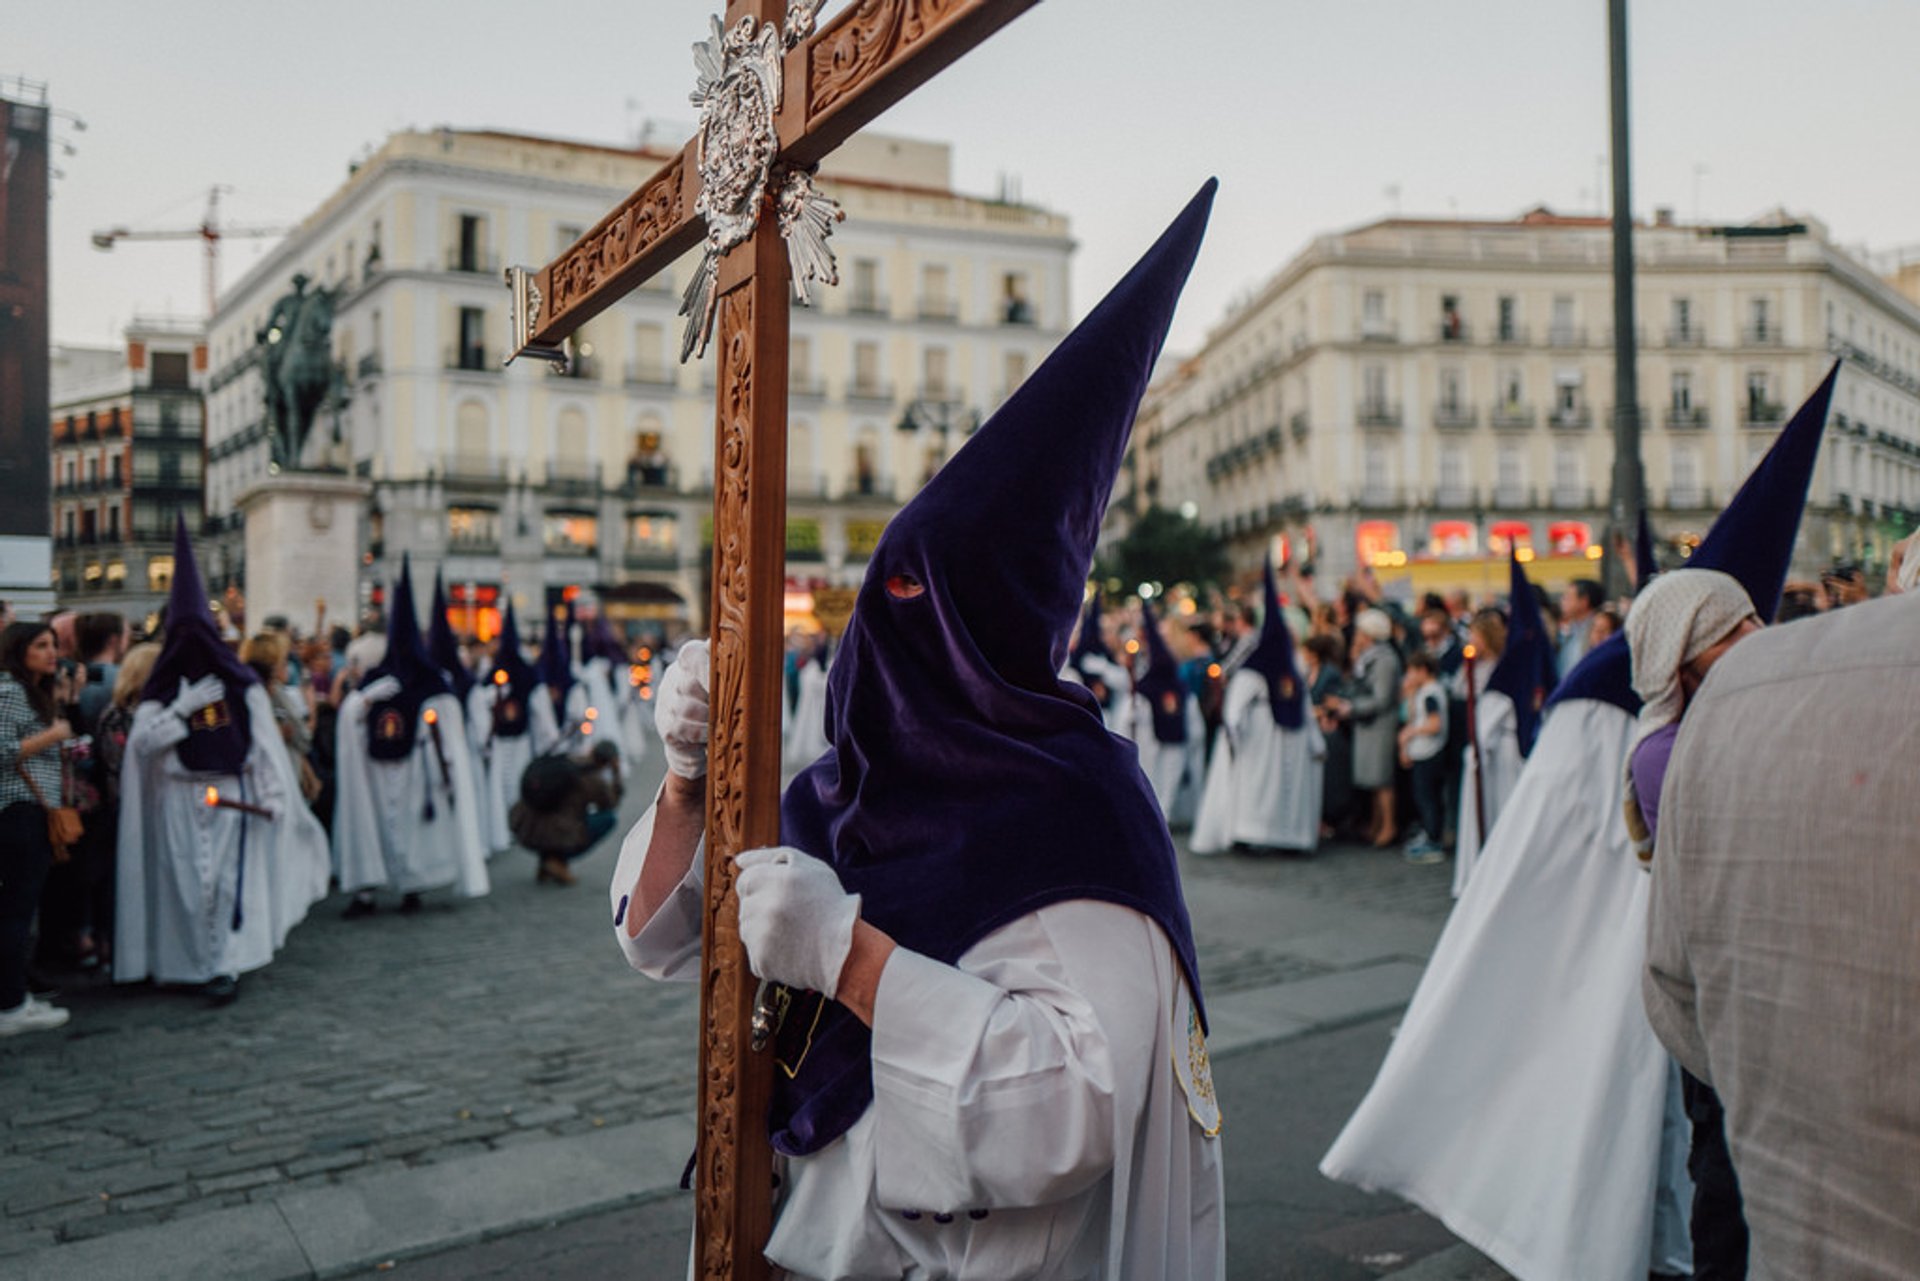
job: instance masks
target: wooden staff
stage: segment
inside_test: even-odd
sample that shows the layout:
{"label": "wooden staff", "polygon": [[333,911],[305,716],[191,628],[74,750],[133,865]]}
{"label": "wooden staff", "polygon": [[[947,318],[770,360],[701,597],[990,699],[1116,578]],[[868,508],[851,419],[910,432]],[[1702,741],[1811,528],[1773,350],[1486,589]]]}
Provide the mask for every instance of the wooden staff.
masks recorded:
{"label": "wooden staff", "polygon": [[1470,644],[1464,649],[1467,714],[1467,724],[1469,732],[1469,746],[1475,768],[1474,786],[1477,844],[1483,846],[1487,837],[1485,811],[1483,760],[1477,734],[1477,698],[1474,674],[1476,647]]}

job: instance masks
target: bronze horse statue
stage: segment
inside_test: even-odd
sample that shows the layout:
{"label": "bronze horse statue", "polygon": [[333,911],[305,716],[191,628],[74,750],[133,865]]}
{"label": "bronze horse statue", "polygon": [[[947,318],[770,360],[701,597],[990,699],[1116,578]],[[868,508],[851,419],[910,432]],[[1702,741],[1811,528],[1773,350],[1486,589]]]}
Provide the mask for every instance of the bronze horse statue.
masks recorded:
{"label": "bronze horse statue", "polygon": [[276,303],[266,328],[260,335],[268,423],[272,433],[274,460],[287,470],[298,466],[316,414],[333,387],[334,373],[331,352],[331,331],[336,295],[324,289],[304,293],[305,276],[294,277],[294,291]]}

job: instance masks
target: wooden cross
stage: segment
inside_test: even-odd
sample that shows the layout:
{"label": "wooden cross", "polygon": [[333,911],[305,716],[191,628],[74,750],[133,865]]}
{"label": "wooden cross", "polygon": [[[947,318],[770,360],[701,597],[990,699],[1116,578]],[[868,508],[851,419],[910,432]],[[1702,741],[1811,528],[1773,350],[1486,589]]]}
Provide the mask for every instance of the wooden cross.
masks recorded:
{"label": "wooden cross", "polygon": [[771,1056],[749,1051],[755,987],[738,934],[732,855],[779,842],[779,819],[790,282],[805,301],[809,280],[838,283],[826,237],[840,211],[811,187],[813,167],[842,141],[1039,0],[855,0],[816,34],[813,25],[824,0],[727,0],[725,25],[715,18],[710,39],[695,46],[701,130],[681,152],[544,269],[509,268],[514,354],[564,361],[567,336],[704,240],[707,251],[681,306],[688,320],[683,359],[718,334],[709,789],[701,1003],[695,1253],[703,1279],[767,1277],[763,1248],[771,1233],[771,1156],[766,1127],[772,1080]]}

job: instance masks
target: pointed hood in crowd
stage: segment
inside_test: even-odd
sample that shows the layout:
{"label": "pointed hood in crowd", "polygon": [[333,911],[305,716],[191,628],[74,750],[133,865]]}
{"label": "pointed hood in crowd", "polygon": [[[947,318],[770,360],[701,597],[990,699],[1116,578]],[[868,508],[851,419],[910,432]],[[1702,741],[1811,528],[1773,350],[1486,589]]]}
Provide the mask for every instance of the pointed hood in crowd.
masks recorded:
{"label": "pointed hood in crowd", "polygon": [[1070,660],[1071,666],[1085,678],[1086,674],[1086,660],[1097,658],[1112,663],[1112,655],[1105,643],[1102,632],[1103,596],[1097,585],[1093,590],[1082,616],[1078,636],[1073,645]]}
{"label": "pointed hood in crowd", "polygon": [[191,683],[207,675],[219,676],[225,688],[225,697],[191,717],[188,736],[177,746],[178,759],[186,769],[198,772],[237,774],[242,770],[251,746],[250,716],[246,704],[246,690],[260,679],[223,639],[209,607],[205,586],[188,536],[184,516],[176,521],[174,564],[162,650],[143,689],[143,699],[169,704],[178,696],[182,680]]}
{"label": "pointed hood in crowd", "polygon": [[[863,896],[862,916],[909,948],[948,964],[997,928],[1055,902],[1093,898],[1139,910],[1163,929],[1199,1002],[1192,936],[1170,837],[1132,745],[1108,733],[1091,693],[1060,677],[1106,506],[1133,421],[1203,234],[1215,187],[1210,181],[1147,254],[888,525],[876,547],[828,676],[826,726],[831,749],[794,779],[782,800],[782,840],[830,863],[847,889]],[[784,1020],[771,1121],[773,1144],[783,1154],[812,1153],[846,1131],[872,1101],[870,1031],[842,1007],[806,993]]]}
{"label": "pointed hood in crowd", "polygon": [[1241,665],[1242,669],[1256,672],[1266,679],[1274,721],[1283,729],[1298,730],[1304,725],[1303,681],[1298,670],[1294,642],[1279,599],[1272,561],[1270,554],[1263,565],[1263,614],[1259,641]]}
{"label": "pointed hood in crowd", "polygon": [[567,694],[575,683],[570,638],[573,623],[572,608],[570,603],[563,611],[548,610],[540,657],[536,669],[540,682],[546,687],[554,702],[556,713],[563,713]]}
{"label": "pointed hood in crowd", "polygon": [[1509,627],[1506,646],[1488,678],[1488,688],[1508,695],[1516,710],[1516,735],[1522,756],[1530,755],[1548,697],[1553,693],[1556,684],[1555,647],[1542,616],[1539,599],[1515,551],[1510,553]]}
{"label": "pointed hood in crowd", "polygon": [[367,712],[368,754],[376,760],[401,760],[412,752],[418,730],[422,705],[430,698],[451,692],[447,679],[427,649],[417,621],[409,559],[403,556],[402,568],[392,596],[387,627],[387,648],[382,662],[367,673],[362,687],[388,676],[400,682],[400,690],[390,698],[372,705]]}
{"label": "pointed hood in crowd", "polygon": [[510,599],[504,609],[501,634],[496,639],[493,667],[488,676],[492,686],[490,738],[519,738],[529,732],[528,708],[539,687],[539,674],[524,656],[514,608]]}
{"label": "pointed hood in crowd", "polygon": [[474,684],[474,677],[461,656],[459,646],[448,619],[448,603],[441,574],[436,570],[433,590],[431,615],[427,635],[428,652],[444,674],[463,706]]}
{"label": "pointed hood in crowd", "polygon": [[1140,602],[1140,637],[1146,653],[1147,667],[1135,682],[1135,692],[1147,701],[1151,712],[1155,740],[1165,744],[1179,744],[1187,741],[1185,704],[1190,692],[1180,678],[1179,664],[1161,634],[1155,613],[1145,597]]}
{"label": "pointed hood in crowd", "polygon": [[[1739,579],[1753,601],[1757,614],[1769,624],[1778,611],[1841,363],[1836,361],[1829,373],[1797,411],[1685,563],[1686,567],[1719,570]],[[1638,716],[1642,702],[1633,691],[1630,654],[1624,632],[1593,648],[1561,684],[1552,701],[1592,697]]]}

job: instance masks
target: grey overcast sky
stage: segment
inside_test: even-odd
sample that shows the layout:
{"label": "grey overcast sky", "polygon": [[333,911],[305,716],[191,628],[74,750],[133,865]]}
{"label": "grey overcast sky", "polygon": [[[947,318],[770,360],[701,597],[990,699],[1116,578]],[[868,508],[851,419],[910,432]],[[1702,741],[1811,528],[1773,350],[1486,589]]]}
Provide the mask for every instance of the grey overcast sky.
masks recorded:
{"label": "grey overcast sky", "polygon": [[[1173,350],[1193,349],[1230,303],[1318,233],[1372,220],[1398,207],[1404,214],[1510,216],[1535,203],[1596,212],[1608,135],[1605,0],[1046,0],[877,122],[881,130],[952,142],[959,188],[990,195],[1008,173],[1028,200],[1069,214],[1078,244],[1072,289],[1076,315],[1090,305],[1209,173],[1223,181],[1212,229],[1175,326]],[[224,210],[230,223],[295,222],[344,179],[349,160],[407,126],[493,127],[612,143],[628,140],[644,117],[690,123],[690,49],[719,0],[572,0],[563,6],[492,0],[331,0],[294,6],[278,0],[0,0],[0,72],[49,82],[52,101],[86,119],[53,196],[53,328],[56,341],[109,343],[133,312],[201,309],[201,259],[195,242],[123,245],[108,256],[89,247],[93,228],[195,226],[211,183],[232,185]],[[1780,205],[1821,217],[1841,240],[1884,249],[1920,241],[1920,76],[1920,4],[1910,0],[1638,0],[1632,14],[1635,209],[1672,204],[1681,217],[1738,222]],[[231,283],[263,252],[263,241],[227,242],[223,278]]]}

